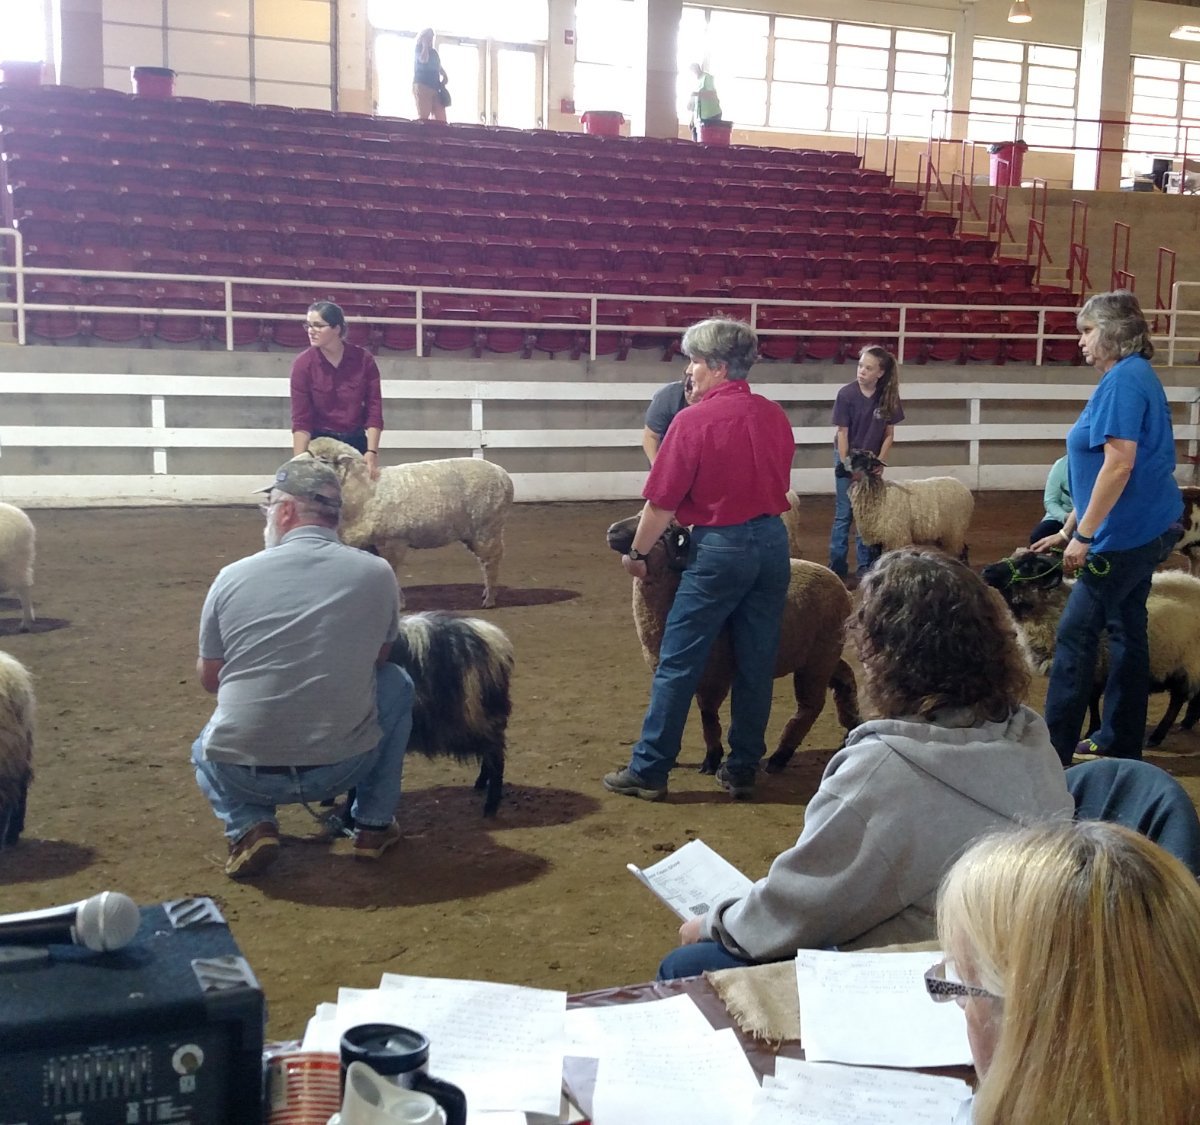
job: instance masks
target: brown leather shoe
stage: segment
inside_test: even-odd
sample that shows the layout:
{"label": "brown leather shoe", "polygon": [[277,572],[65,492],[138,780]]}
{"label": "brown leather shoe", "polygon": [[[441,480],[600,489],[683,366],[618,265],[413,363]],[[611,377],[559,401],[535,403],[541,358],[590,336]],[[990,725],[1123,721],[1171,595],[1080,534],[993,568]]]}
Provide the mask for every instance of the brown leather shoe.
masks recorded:
{"label": "brown leather shoe", "polygon": [[354,833],[353,854],[357,859],[376,860],[400,840],[400,830],[397,822],[394,818],[389,825],[383,828],[358,828]]}
{"label": "brown leather shoe", "polygon": [[236,841],[230,845],[228,858],[225,865],[225,873],[232,878],[239,879],[261,874],[274,863],[279,851],[279,835],[277,826],[271,822],[261,822],[254,825]]}

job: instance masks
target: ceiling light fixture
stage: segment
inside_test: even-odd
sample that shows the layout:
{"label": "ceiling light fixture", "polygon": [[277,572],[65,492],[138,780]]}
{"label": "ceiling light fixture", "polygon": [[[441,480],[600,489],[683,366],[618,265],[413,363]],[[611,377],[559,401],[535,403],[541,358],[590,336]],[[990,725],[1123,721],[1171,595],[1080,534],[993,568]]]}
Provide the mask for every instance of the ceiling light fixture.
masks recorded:
{"label": "ceiling light fixture", "polygon": [[1013,0],[1008,13],[1007,20],[1011,23],[1028,23],[1032,21],[1032,15],[1029,4],[1029,0]]}
{"label": "ceiling light fixture", "polygon": [[1169,37],[1173,39],[1195,42],[1200,42],[1200,26],[1192,25],[1180,25],[1170,32]]}

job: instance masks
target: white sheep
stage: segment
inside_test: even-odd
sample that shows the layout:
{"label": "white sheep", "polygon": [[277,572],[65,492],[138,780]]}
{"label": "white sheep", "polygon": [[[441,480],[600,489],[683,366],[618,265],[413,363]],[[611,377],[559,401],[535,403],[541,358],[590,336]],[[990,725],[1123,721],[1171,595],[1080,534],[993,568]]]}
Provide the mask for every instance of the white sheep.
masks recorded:
{"label": "white sheep", "polygon": [[31,677],[23,665],[10,655],[0,652],[0,848],[16,844],[24,827],[27,791],[33,776],[33,756],[35,701]]}
{"label": "white sheep", "polygon": [[[1200,708],[1200,580],[1178,570],[1154,573],[1147,605],[1151,692],[1170,692],[1168,707],[1162,719],[1147,738],[1148,746],[1159,746],[1174,723],[1184,702],[1191,701],[1183,726],[1190,729]],[[1001,591],[1017,624],[1021,644],[1034,671],[1048,676],[1053,659],[1058,623],[1074,582],[1062,577],[1061,555],[1024,552],[985,567],[981,573],[985,582]],[[1096,667],[1089,719],[1091,731],[1100,725],[1098,702],[1107,678],[1107,647],[1102,636]]]}
{"label": "white sheep", "polygon": [[[782,731],[778,746],[765,765],[768,772],[782,771],[823,710],[827,690],[832,689],[839,722],[848,731],[860,723],[856,680],[852,669],[842,658],[845,625],[851,611],[851,600],[840,579],[824,566],[792,558],[790,580],[774,674],[777,678],[791,673],[797,709]],[[689,543],[688,530],[673,524],[646,554],[646,578],[633,582],[633,616],[644,657],[651,668],[656,668],[665,622],[678,586]],[[696,690],[707,751],[700,772],[714,774],[724,755],[719,709],[730,690],[733,674],[733,652],[727,627],[718,636]],[[631,546],[640,516],[634,516],[613,524],[606,533],[609,546],[623,555]]]}
{"label": "white sheep", "polygon": [[484,575],[483,608],[495,607],[498,573],[504,550],[503,533],[505,520],[513,499],[513,485],[507,471],[483,459],[457,458],[411,463],[381,469],[378,481],[372,481],[366,461],[355,449],[334,439],[321,437],[310,442],[309,453],[333,466],[341,483],[343,504],[338,535],[349,546],[374,549],[392,566],[400,586],[400,567],[409,548],[436,548],[460,541],[477,557]]}
{"label": "white sheep", "polygon": [[22,608],[21,632],[28,632],[36,619],[31,596],[33,577],[35,549],[35,528],[27,514],[19,508],[6,503],[0,503],[0,591],[11,590],[17,594]]}
{"label": "white sheep", "polygon": [[915,544],[933,546],[967,561],[966,536],[973,512],[974,498],[970,490],[954,477],[938,477],[906,482],[885,481],[874,472],[882,463],[874,453],[866,450],[851,450],[848,466],[853,476],[849,497],[858,534],[870,546],[881,546],[884,551]]}
{"label": "white sheep", "polygon": [[788,537],[790,558],[799,559],[803,557],[801,544],[803,531],[803,522],[800,510],[800,500],[798,494],[793,490],[789,490],[786,495],[789,505],[789,509],[780,515]]}

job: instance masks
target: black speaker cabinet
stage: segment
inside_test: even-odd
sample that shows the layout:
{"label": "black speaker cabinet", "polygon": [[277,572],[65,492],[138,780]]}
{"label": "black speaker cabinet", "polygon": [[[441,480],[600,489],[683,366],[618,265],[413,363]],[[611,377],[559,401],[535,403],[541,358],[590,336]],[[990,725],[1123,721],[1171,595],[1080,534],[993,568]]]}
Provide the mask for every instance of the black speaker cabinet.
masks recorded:
{"label": "black speaker cabinet", "polygon": [[262,991],[213,901],[195,897],[142,908],[140,929],[131,945],[105,954],[66,944],[39,951],[0,950],[0,1125],[147,1125],[164,1121],[183,1125],[261,1125],[265,1005]]}

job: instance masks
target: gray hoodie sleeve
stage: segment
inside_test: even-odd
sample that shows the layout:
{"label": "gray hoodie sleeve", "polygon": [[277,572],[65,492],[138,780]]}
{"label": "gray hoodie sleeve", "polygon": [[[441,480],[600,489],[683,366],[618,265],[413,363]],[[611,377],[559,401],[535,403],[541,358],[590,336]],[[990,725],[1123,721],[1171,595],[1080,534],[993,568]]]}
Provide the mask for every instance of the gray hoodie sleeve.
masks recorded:
{"label": "gray hoodie sleeve", "polygon": [[806,809],[804,828],[796,844],[775,859],[766,877],[758,881],[744,898],[719,904],[705,917],[705,934],[740,956],[756,960],[784,959],[800,948],[822,948],[850,940],[903,911],[907,905],[900,893],[901,881],[894,869],[896,836],[894,819],[866,816],[852,798],[882,763],[874,754],[868,768],[862,753],[847,761],[843,775],[828,775]]}

